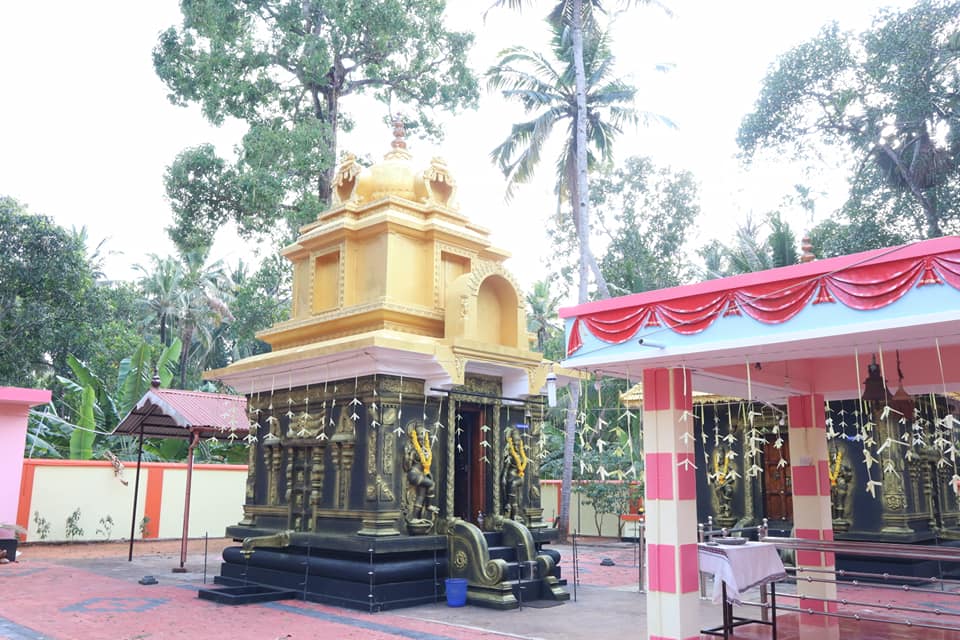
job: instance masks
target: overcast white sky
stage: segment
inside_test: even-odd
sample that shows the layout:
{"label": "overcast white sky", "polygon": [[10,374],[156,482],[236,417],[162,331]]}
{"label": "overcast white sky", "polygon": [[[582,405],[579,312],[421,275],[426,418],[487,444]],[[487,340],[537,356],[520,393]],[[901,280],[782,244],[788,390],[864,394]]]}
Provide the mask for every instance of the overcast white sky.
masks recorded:
{"label": "overcast white sky", "polygon": [[[106,238],[108,276],[133,278],[132,264],[146,261],[146,254],[174,251],[164,231],[171,217],[161,184],[164,170],[182,148],[212,141],[227,155],[243,130],[241,126],[210,127],[195,108],[172,107],[152,68],[151,51],[161,30],[180,21],[176,0],[74,2],[54,1],[4,3],[0,18],[0,194],[14,196],[36,213],[48,214],[65,227],[86,225],[94,244]],[[642,153],[665,165],[692,170],[701,185],[703,215],[698,226],[697,246],[715,235],[728,241],[730,230],[749,213],[757,217],[776,207],[794,183],[809,180],[790,167],[768,166],[744,172],[736,161],[735,131],[757,96],[765,70],[779,53],[815,35],[823,24],[836,19],[846,28],[863,29],[880,6],[906,6],[909,1],[811,0],[804,2],[663,0],[673,11],[672,18],[655,8],[636,8],[621,16],[615,34],[619,72],[640,87],[637,108],[667,115],[680,126],[677,130],[642,130],[625,135],[616,149],[619,158]],[[433,154],[446,157],[457,180],[462,212],[491,229],[495,243],[513,253],[510,267],[524,286],[544,276],[551,262],[543,222],[555,207],[551,189],[552,159],[543,167],[543,181],[522,189],[510,205],[503,203],[503,179],[486,157],[522,114],[495,96],[485,96],[479,109],[450,119],[445,142],[436,148],[411,139],[410,148],[418,162],[426,163]],[[478,43],[471,59],[480,72],[494,62],[497,51],[513,44],[544,47],[548,36],[540,17],[550,2],[519,15],[503,10],[480,19],[487,0],[449,0],[451,25],[476,32]],[[358,124],[355,133],[343,137],[343,148],[377,157],[386,151],[391,135],[381,124],[386,107],[344,104]],[[818,205],[818,222],[843,198],[843,176],[827,168],[812,180],[826,192]],[[232,262],[255,251],[254,246],[226,238],[215,247],[216,255]],[[660,61],[677,65],[666,75],[651,72]]]}

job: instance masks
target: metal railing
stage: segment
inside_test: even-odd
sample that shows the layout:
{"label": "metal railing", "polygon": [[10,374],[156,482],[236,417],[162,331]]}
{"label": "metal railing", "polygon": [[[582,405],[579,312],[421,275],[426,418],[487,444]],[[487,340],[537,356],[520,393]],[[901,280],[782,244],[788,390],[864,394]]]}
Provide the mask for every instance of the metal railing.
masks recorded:
{"label": "metal railing", "polygon": [[[819,583],[836,585],[839,594],[835,599],[790,593],[778,590],[781,599],[793,598],[798,603],[794,606],[779,604],[777,610],[845,619],[950,631],[957,631],[960,627],[960,581],[937,576],[921,577],[884,572],[855,571],[809,567],[786,566],[787,573],[798,583]],[[876,559],[929,561],[960,563],[960,548],[884,543],[841,541],[825,541],[761,536],[760,541],[774,544],[779,550],[808,551]],[[868,590],[890,591],[890,600],[886,603],[868,600],[863,593]],[[923,596],[937,596],[932,602],[925,602]],[[760,606],[767,611],[764,603],[743,603],[749,605]],[[818,606],[803,606],[805,601]]]}

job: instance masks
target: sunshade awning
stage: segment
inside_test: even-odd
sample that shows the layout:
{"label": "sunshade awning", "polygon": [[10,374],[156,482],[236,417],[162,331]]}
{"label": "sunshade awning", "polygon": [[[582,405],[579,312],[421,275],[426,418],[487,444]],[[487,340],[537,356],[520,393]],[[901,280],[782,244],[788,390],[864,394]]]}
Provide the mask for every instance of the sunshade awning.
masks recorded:
{"label": "sunshade awning", "polygon": [[144,437],[189,438],[194,431],[203,435],[212,435],[233,433],[243,437],[249,430],[249,420],[247,416],[247,402],[245,397],[228,395],[168,389],[150,389],[114,430],[114,434],[140,435],[142,425]]}

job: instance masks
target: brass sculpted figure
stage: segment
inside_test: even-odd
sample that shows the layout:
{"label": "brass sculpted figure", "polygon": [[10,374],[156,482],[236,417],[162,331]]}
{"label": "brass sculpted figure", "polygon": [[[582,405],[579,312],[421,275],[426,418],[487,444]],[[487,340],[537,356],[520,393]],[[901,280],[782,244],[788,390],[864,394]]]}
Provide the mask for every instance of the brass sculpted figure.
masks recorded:
{"label": "brass sculpted figure", "polygon": [[850,524],[847,520],[848,498],[853,480],[853,470],[843,459],[843,449],[838,448],[831,457],[831,465],[828,469],[831,489],[831,498],[832,516],[835,526],[841,530],[847,530]]}
{"label": "brass sculpted figure", "polygon": [[504,499],[504,514],[507,518],[522,521],[521,498],[525,472],[529,462],[523,442],[521,431],[512,425],[504,430],[505,450],[503,458],[501,482]]}
{"label": "brass sculpted figure", "polygon": [[723,526],[730,526],[736,522],[736,516],[733,512],[733,502],[736,494],[735,475],[730,468],[731,464],[730,448],[721,443],[715,447],[712,457],[713,463],[712,486],[716,502],[717,523]]}
{"label": "brass sculpted figure", "polygon": [[430,441],[430,434],[426,427],[417,419],[409,423],[407,429],[407,441],[404,447],[403,468],[408,479],[407,524],[411,534],[422,534],[428,532],[433,525],[438,508],[430,504],[435,497],[435,485],[431,472],[433,454]]}

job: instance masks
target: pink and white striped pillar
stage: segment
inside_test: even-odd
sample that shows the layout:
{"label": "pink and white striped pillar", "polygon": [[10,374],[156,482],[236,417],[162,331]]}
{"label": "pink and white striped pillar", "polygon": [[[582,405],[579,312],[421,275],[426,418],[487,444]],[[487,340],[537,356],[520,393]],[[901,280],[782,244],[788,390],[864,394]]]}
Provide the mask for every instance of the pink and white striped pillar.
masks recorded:
{"label": "pink and white striped pillar", "polygon": [[645,465],[645,499],[648,579],[647,604],[647,627],[649,640],[691,640],[700,637],[699,602],[699,580],[697,540],[696,485],[693,435],[692,392],[690,372],[682,369],[648,369],[643,372],[643,422]]}
{"label": "pink and white striped pillar", "polygon": [[[825,404],[822,394],[805,395],[788,398],[789,440],[791,464],[795,536],[802,539],[833,541],[828,449],[825,430]],[[823,569],[831,572],[835,567],[834,554],[799,550],[796,555],[798,593],[801,597],[799,603],[800,609],[821,612],[836,612],[836,603],[822,601],[836,598],[836,585],[831,582],[807,582],[801,579],[806,576],[817,579],[831,579],[833,575],[822,573]]]}

